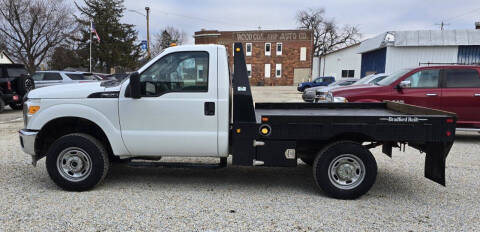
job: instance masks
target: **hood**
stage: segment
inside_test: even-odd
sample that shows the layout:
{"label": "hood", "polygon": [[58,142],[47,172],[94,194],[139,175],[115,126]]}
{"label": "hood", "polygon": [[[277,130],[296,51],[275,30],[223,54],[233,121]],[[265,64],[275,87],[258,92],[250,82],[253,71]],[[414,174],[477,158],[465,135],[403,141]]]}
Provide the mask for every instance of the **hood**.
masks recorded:
{"label": "hood", "polygon": [[[103,82],[95,81],[97,82],[81,83],[67,84],[50,86],[46,87],[35,89],[29,92],[28,98],[55,99],[74,99],[87,98],[90,94],[99,92],[103,92],[107,91],[107,88],[101,83]],[[119,91],[119,86],[115,87],[109,88],[108,87],[108,91]]]}
{"label": "hood", "polygon": [[351,93],[355,92],[356,93],[361,91],[362,93],[366,91],[378,91],[378,88],[381,88],[385,86],[366,84],[362,85],[355,85],[340,87],[332,89],[331,91],[334,95],[337,94],[347,93]]}

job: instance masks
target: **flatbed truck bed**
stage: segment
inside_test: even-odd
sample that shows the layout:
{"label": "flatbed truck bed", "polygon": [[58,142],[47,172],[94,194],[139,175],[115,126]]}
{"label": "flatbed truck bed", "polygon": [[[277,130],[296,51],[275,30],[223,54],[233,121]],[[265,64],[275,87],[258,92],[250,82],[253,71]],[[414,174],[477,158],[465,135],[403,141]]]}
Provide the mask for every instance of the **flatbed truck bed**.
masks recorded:
{"label": "flatbed truck bed", "polygon": [[[253,103],[241,44],[234,44],[236,49],[233,81],[233,120],[231,126],[231,153],[233,157],[233,165],[251,165],[292,167],[297,166],[297,158],[312,166],[317,185],[330,196],[345,199],[355,198],[365,193],[374,182],[376,174],[376,163],[368,149],[381,145],[383,153],[391,157],[393,148],[408,145],[426,153],[425,166],[425,177],[445,186],[445,161],[454,140],[456,115],[452,113],[394,102],[368,103]],[[363,178],[362,184],[354,185],[359,178]]]}

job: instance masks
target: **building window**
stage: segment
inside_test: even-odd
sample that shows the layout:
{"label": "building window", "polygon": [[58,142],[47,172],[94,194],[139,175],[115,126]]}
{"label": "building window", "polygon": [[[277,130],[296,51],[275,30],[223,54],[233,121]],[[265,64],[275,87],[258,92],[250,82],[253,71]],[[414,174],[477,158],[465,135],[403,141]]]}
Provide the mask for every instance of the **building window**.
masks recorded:
{"label": "building window", "polygon": [[252,68],[251,64],[246,64],[247,70],[247,74],[250,79],[251,77]]}
{"label": "building window", "polygon": [[277,43],[276,46],[276,54],[277,56],[281,56],[282,54],[283,48],[283,44],[281,43]]}
{"label": "building window", "polygon": [[277,78],[280,78],[282,74],[282,64],[276,64],[276,70],[275,74]]}
{"label": "building window", "polygon": [[265,43],[265,56],[271,56],[271,43]]}
{"label": "building window", "polygon": [[355,70],[342,70],[342,78],[353,78],[354,76]]}
{"label": "building window", "polygon": [[251,56],[252,54],[252,43],[246,43],[246,56]]}
{"label": "building window", "polygon": [[270,78],[271,69],[270,64],[265,64],[265,78]]}
{"label": "building window", "polygon": [[300,61],[306,61],[307,52],[307,48],[305,47],[301,47],[300,50]]}

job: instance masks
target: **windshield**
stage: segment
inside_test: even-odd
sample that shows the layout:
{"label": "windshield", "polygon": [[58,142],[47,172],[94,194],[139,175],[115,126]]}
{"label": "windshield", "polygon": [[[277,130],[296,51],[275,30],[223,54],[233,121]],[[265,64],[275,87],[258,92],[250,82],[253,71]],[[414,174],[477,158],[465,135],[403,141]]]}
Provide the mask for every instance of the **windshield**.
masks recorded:
{"label": "windshield", "polygon": [[28,72],[23,68],[7,68],[8,76],[11,77],[17,77],[19,76],[28,74]]}
{"label": "windshield", "polygon": [[70,74],[66,74],[70,79],[75,80],[89,80],[82,74],[72,74],[68,73]]}
{"label": "windshield", "polygon": [[366,84],[370,81],[373,76],[367,76],[363,78],[354,83],[353,85],[359,85]]}
{"label": "windshield", "polygon": [[412,70],[413,69],[402,69],[393,73],[382,80],[376,83],[377,85],[386,86],[390,85],[391,84],[396,81],[396,80]]}

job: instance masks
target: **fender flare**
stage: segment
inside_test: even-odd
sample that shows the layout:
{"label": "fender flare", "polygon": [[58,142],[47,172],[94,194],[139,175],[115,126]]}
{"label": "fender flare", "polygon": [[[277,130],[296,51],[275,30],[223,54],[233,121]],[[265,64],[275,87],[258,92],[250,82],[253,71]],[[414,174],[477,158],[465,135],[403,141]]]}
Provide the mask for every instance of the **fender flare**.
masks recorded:
{"label": "fender flare", "polygon": [[36,130],[40,130],[51,121],[56,119],[68,117],[74,117],[88,120],[96,124],[106,135],[111,145],[112,150],[115,155],[130,155],[122,140],[120,126],[119,124],[116,125],[103,114],[97,110],[91,107],[85,105],[68,103],[69,104],[61,104],[53,105],[45,109],[38,112],[29,122],[28,129]]}

